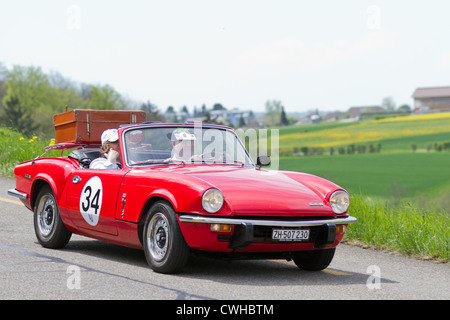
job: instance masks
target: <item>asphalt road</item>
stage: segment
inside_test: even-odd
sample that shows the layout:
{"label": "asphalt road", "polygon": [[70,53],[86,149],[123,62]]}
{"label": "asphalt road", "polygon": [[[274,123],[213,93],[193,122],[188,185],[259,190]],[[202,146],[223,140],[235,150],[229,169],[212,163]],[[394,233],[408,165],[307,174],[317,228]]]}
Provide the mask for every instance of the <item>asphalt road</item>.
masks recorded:
{"label": "asphalt road", "polygon": [[329,268],[321,272],[313,273],[299,270],[292,262],[268,260],[258,261],[225,261],[199,257],[192,257],[183,273],[172,275],[155,274],[147,265],[143,251],[121,247],[74,235],[66,248],[59,250],[46,249],[40,246],[35,237],[31,212],[15,199],[7,195],[7,190],[15,186],[14,180],[0,177],[0,299],[110,299],[207,300],[211,299],[228,300],[232,299],[249,301],[273,299],[282,300],[317,299],[450,299],[450,266],[346,245],[340,245]]}

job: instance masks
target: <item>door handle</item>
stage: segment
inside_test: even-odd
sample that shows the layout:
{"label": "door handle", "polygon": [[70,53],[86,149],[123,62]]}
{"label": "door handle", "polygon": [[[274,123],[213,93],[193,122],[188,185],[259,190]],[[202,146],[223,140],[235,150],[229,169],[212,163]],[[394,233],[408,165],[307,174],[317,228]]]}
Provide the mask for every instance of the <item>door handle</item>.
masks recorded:
{"label": "door handle", "polygon": [[72,179],[72,183],[77,184],[80,182],[81,182],[81,178],[78,176],[74,176]]}
{"label": "door handle", "polygon": [[124,214],[125,207],[126,201],[126,193],[124,193],[121,200],[122,202],[122,207],[121,218],[123,218]]}

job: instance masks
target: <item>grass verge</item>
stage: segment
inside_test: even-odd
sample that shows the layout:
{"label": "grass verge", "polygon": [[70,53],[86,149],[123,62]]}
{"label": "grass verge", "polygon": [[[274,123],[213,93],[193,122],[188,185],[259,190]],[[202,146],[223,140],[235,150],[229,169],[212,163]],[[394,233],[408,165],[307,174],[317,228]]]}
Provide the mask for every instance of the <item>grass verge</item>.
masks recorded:
{"label": "grass verge", "polygon": [[[9,128],[1,127],[0,130],[0,175],[7,177],[14,177],[14,168],[18,163],[36,158],[38,156],[43,154],[46,146],[54,143],[54,139],[48,140],[41,140],[38,136],[30,137],[26,137],[14,130]],[[49,154],[56,154],[54,151]]]}
{"label": "grass verge", "polygon": [[426,259],[444,262],[449,262],[450,230],[450,217],[447,212],[424,209],[420,209],[407,203],[400,206],[390,206],[388,202],[382,201],[375,202],[362,196],[352,196],[351,206],[349,210],[349,214],[356,217],[358,222],[349,226],[345,239],[348,243],[357,242],[361,242],[374,248],[397,252]]}

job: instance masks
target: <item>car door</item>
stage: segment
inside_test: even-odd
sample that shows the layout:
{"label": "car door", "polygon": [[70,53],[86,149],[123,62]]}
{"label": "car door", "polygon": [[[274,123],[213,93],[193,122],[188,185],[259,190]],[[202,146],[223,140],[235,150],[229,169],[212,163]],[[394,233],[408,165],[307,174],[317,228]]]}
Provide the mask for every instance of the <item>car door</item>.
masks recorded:
{"label": "car door", "polygon": [[79,227],[84,229],[116,235],[118,234],[115,219],[115,215],[118,193],[125,171],[121,170],[97,169],[80,169],[74,171],[69,177],[67,197],[67,208],[69,211],[70,217],[74,224]]}

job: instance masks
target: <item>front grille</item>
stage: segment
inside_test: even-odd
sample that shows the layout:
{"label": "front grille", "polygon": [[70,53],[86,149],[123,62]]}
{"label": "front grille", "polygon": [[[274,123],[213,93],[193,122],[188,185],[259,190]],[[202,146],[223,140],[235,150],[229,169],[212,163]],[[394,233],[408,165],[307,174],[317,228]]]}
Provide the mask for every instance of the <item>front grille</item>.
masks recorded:
{"label": "front grille", "polygon": [[[332,244],[335,240],[336,232],[336,228],[333,223],[329,223],[317,226],[301,227],[285,227],[270,225],[266,226],[262,225],[253,225],[250,223],[242,223],[244,224],[234,226],[234,230],[232,235],[218,235],[216,240],[223,242],[229,242],[229,248],[236,249],[241,249],[253,243],[258,244],[276,244],[299,243],[314,243],[317,248]],[[274,240],[272,238],[272,233],[274,229],[291,230],[309,230],[309,239],[307,240],[290,241]],[[313,219],[315,220],[329,219],[329,217],[317,217]],[[307,218],[303,219],[304,221],[311,220]],[[290,221],[287,219],[283,219],[285,221]],[[281,219],[276,219],[280,221]]]}
{"label": "front grille", "polygon": [[264,220],[283,221],[301,221],[322,220],[327,220],[337,218],[334,216],[250,216],[237,215],[232,217],[235,218],[245,220]]}

